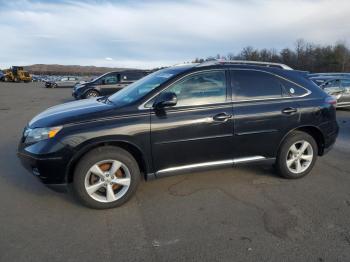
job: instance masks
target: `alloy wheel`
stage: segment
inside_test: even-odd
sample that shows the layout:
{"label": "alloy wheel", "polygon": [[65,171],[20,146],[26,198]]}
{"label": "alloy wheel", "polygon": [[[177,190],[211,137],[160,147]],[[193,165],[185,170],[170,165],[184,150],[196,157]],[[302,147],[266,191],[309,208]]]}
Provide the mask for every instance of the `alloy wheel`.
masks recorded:
{"label": "alloy wheel", "polygon": [[98,97],[98,94],[97,93],[92,91],[93,92],[88,92],[86,96],[88,98],[93,98]]}
{"label": "alloy wheel", "polygon": [[89,196],[95,200],[100,202],[107,203],[113,202],[123,197],[129,189],[131,181],[131,177],[130,172],[127,166],[121,162],[116,160],[104,160],[97,163],[90,168],[85,177],[85,189]]}
{"label": "alloy wheel", "polygon": [[311,164],[314,157],[314,154],[313,149],[310,143],[304,140],[303,140],[295,142],[290,148],[289,148],[286,159],[287,169],[288,167],[289,171],[295,174],[299,174],[302,173],[308,169]]}

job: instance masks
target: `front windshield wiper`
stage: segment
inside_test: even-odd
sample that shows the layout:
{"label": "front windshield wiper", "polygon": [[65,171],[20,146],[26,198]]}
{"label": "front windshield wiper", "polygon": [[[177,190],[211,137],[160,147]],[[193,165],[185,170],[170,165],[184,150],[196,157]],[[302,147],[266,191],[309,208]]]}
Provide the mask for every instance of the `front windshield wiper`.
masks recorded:
{"label": "front windshield wiper", "polygon": [[109,101],[109,96],[107,95],[105,96],[104,96],[97,98],[97,99],[98,102],[107,103],[105,104],[109,103],[113,103],[110,99]]}

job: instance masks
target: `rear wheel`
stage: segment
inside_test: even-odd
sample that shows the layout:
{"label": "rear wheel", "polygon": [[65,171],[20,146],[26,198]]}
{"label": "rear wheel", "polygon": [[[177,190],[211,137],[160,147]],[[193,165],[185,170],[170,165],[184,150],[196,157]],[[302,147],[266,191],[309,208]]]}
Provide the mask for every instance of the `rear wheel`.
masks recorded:
{"label": "rear wheel", "polygon": [[123,204],[129,200],[135,192],[140,180],[140,171],[137,163],[130,153],[120,148],[116,147],[107,146],[95,149],[91,151],[80,160],[75,170],[73,184],[74,191],[83,204],[89,207],[99,209],[111,208],[119,206]]}
{"label": "rear wheel", "polygon": [[281,147],[278,154],[276,163],[276,167],[280,175],[286,178],[292,178],[290,179],[300,178],[308,174],[312,169],[316,161],[318,149],[317,144],[313,138],[313,137],[306,133],[302,132],[293,132],[286,138]]}
{"label": "rear wheel", "polygon": [[90,90],[85,94],[85,98],[94,98],[100,96],[99,92],[95,90]]}

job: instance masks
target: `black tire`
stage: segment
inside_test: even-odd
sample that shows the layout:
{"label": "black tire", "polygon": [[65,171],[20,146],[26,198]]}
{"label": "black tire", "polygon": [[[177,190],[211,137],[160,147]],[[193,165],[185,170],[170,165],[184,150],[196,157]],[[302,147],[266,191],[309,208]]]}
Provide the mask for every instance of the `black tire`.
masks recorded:
{"label": "black tire", "polygon": [[51,85],[51,88],[57,88],[57,84],[55,83]]}
{"label": "black tire", "polygon": [[95,90],[91,90],[87,91],[85,95],[84,94],[85,99],[91,98],[98,97],[100,96],[99,92]]}
{"label": "black tire", "polygon": [[[275,167],[278,172],[282,177],[290,179],[296,179],[301,178],[308,174],[312,169],[317,159],[318,153],[318,147],[313,137],[304,132],[296,131],[288,135],[282,143],[278,152],[276,160]],[[287,157],[290,151],[289,151],[293,144],[294,144],[300,141],[305,141],[309,143],[312,147],[313,157],[307,169],[302,172],[298,173],[291,172],[287,165]]]}
{"label": "black tire", "polygon": [[[77,165],[75,169],[73,180],[73,189],[75,194],[82,203],[88,207],[96,209],[105,209],[117,207],[122,205],[128,201],[132,197],[136,191],[140,180],[140,170],[138,165],[136,161],[130,153],[123,149],[118,147],[110,146],[105,146],[94,149],[81,158]],[[88,174],[90,168],[100,161],[109,160],[109,159],[121,161],[130,171],[130,185],[128,189],[124,195],[120,198],[112,202],[100,202],[92,198],[87,192],[85,188],[85,178]]]}

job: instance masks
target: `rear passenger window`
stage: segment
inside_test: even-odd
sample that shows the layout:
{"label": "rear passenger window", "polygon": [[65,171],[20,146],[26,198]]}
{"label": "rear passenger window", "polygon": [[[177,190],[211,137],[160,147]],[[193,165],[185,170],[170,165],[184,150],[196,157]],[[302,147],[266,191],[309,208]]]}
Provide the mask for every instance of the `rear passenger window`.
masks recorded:
{"label": "rear passenger window", "polygon": [[231,82],[233,89],[235,100],[265,99],[268,98],[281,98],[284,93],[282,85],[278,79],[274,76],[268,73],[258,71],[246,70],[231,70]]}

